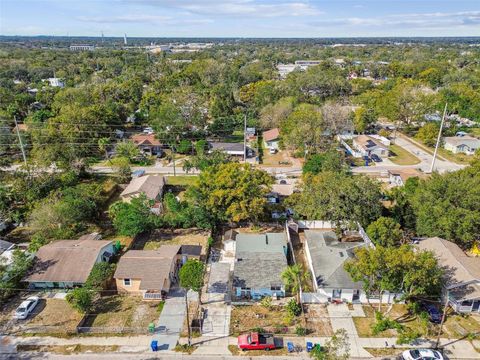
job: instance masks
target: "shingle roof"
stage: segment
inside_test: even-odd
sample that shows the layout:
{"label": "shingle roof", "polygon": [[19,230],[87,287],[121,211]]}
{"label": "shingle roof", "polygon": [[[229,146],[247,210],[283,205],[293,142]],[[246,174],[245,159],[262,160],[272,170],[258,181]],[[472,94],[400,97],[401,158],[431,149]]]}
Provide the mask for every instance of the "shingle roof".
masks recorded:
{"label": "shingle roof", "polygon": [[34,266],[24,281],[31,282],[69,282],[84,283],[87,279],[95,263],[102,248],[112,243],[111,241],[86,239],[88,240],[61,240],[52,242],[40,248],[35,256],[36,260]]}
{"label": "shingle roof", "polygon": [[471,147],[480,147],[480,140],[476,138],[469,136],[464,136],[460,137],[446,137],[444,138],[444,142],[452,145],[455,146],[465,145]]}
{"label": "shingle roof", "polygon": [[346,260],[354,256],[353,249],[367,245],[363,242],[339,242],[334,231],[305,230],[305,235],[306,241],[310,254],[313,268],[318,286],[323,287],[346,289],[362,289],[362,282],[353,282],[348,274],[343,267]]}
{"label": "shingle roof", "polygon": [[281,278],[281,274],[288,264],[285,255],[278,253],[249,253],[247,258],[242,258],[241,253],[240,255],[241,260],[237,260],[235,264],[233,279],[233,285],[237,287],[257,289],[268,288],[268,289],[272,286],[281,286],[283,283]]}
{"label": "shingle roof", "polygon": [[153,175],[148,175],[132,179],[129,184],[121,194],[121,197],[127,197],[142,193],[144,193],[148,199],[154,200],[162,192],[165,182],[163,176]]}
{"label": "shingle roof", "polygon": [[181,245],[164,245],[156,250],[130,250],[121,257],[118,263],[114,276],[117,279],[136,279],[141,280],[140,290],[155,290],[162,291],[165,280],[169,278],[170,272],[175,256],[179,253]]}
{"label": "shingle roof", "polygon": [[476,280],[480,280],[480,258],[476,257],[469,257],[454,243],[438,237],[434,237],[421,240],[417,246],[419,249],[431,251],[437,256],[439,263],[447,272],[447,282],[448,286],[452,286],[456,284]]}
{"label": "shingle roof", "polygon": [[288,266],[286,257],[287,245],[286,235],[283,233],[250,234],[240,233],[236,236],[236,248],[233,283],[235,287],[248,287],[257,289],[262,288],[269,288],[273,285],[279,286],[282,285],[281,273]]}
{"label": "shingle roof", "polygon": [[263,138],[265,142],[271,141],[279,138],[280,134],[279,129],[277,128],[276,128],[263,132]]}
{"label": "shingle roof", "polygon": [[244,144],[242,143],[235,143],[215,142],[209,142],[210,146],[212,150],[218,150],[228,152],[242,152],[242,154],[245,150]]}
{"label": "shingle roof", "polygon": [[135,144],[140,145],[145,145],[160,146],[161,144],[159,140],[155,138],[155,134],[136,134],[132,136],[132,140]]}
{"label": "shingle roof", "polygon": [[4,240],[0,240],[0,254],[7,250],[8,250],[13,247],[14,247],[14,244]]}
{"label": "shingle roof", "polygon": [[370,136],[366,135],[359,135],[354,138],[355,143],[356,143],[360,146],[366,149],[370,149],[374,147],[388,148],[386,146],[376,139]]}

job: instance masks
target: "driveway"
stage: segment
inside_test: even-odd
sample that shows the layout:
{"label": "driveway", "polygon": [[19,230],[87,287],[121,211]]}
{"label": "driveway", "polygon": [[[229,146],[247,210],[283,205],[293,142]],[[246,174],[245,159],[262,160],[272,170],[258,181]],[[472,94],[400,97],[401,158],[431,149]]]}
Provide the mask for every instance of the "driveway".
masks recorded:
{"label": "driveway", "polygon": [[[165,304],[156,325],[156,332],[153,336],[152,340],[157,340],[158,342],[159,350],[173,350],[176,345],[183,327],[186,310],[184,292],[180,290],[174,290],[169,293],[169,297],[165,300]],[[196,293],[189,292],[189,300],[194,298]]]}

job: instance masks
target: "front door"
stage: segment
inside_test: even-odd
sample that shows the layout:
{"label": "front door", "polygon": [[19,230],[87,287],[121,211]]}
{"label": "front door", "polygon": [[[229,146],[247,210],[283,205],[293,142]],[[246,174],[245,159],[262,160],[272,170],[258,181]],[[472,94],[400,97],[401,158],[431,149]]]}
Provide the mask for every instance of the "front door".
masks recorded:
{"label": "front door", "polygon": [[360,290],[356,289],[354,289],[353,292],[352,301],[354,302],[359,301],[360,297]]}

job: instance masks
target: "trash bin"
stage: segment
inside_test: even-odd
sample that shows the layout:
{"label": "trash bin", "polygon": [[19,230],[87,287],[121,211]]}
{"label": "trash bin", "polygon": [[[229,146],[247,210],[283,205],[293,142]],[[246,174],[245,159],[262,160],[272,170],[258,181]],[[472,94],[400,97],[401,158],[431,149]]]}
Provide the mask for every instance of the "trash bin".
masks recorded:
{"label": "trash bin", "polygon": [[154,340],[152,340],[151,343],[151,348],[153,352],[159,351],[158,350],[158,341]]}
{"label": "trash bin", "polygon": [[154,323],[150,323],[148,326],[148,330],[150,333],[154,333],[155,331],[155,325]]}
{"label": "trash bin", "polygon": [[307,352],[311,352],[314,346],[312,342],[307,342],[306,344],[306,348]]}

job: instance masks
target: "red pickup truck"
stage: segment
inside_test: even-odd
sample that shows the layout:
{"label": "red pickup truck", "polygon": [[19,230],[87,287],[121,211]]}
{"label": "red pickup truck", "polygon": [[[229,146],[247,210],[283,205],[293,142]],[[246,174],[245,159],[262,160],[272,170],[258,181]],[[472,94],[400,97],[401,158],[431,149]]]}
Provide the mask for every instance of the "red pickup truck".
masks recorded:
{"label": "red pickup truck", "polygon": [[238,348],[244,351],[249,350],[264,350],[269,351],[277,348],[276,340],[272,334],[260,334],[256,332],[251,333],[238,336]]}

